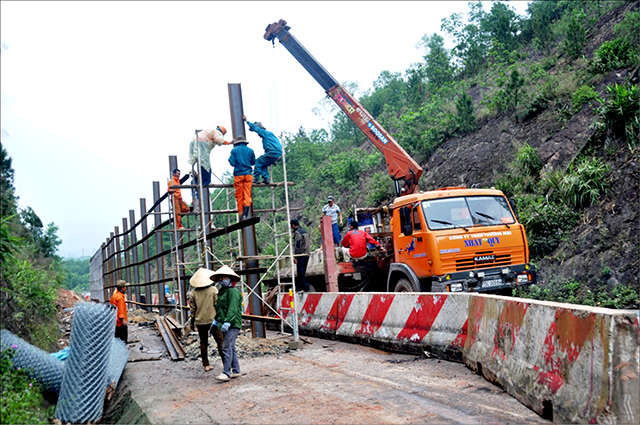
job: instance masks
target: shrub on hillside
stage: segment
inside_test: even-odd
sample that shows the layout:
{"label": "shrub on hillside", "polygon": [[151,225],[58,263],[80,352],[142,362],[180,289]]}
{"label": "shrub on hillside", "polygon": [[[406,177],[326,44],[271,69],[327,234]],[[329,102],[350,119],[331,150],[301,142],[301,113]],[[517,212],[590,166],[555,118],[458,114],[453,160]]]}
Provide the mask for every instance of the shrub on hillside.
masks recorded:
{"label": "shrub on hillside", "polygon": [[514,196],[518,212],[519,221],[524,225],[526,230],[531,258],[534,260],[540,259],[555,249],[566,236],[566,235],[578,222],[580,214],[565,205],[550,202],[541,195],[524,194]]}
{"label": "shrub on hillside", "polygon": [[590,86],[584,85],[578,88],[572,95],[572,101],[574,109],[576,112],[581,109],[583,105],[591,101],[599,98],[599,94]]}
{"label": "shrub on hillside", "polygon": [[521,298],[594,306],[617,309],[637,309],[640,302],[638,290],[629,285],[623,284],[610,289],[604,284],[600,284],[592,288],[587,285],[574,279],[565,279],[558,282],[552,280],[547,286],[537,286],[517,288],[512,292],[514,296]]}
{"label": "shrub on hillside", "polygon": [[551,202],[563,204],[572,209],[585,207],[597,202],[604,194],[606,190],[607,184],[605,177],[611,167],[597,158],[583,158],[571,164],[567,171],[555,171],[548,174],[540,183],[540,187],[547,195],[547,199]]}
{"label": "shrub on hillside", "polygon": [[0,380],[1,384],[0,415],[0,423],[7,424],[42,424],[51,423],[46,419],[52,416],[52,412],[48,412],[43,406],[44,399],[42,394],[42,390],[36,382],[28,377],[24,370],[16,369],[12,369],[11,360],[14,353],[13,349],[7,349],[0,352]]}
{"label": "shrub on hillside", "polygon": [[611,41],[604,41],[595,53],[592,65],[592,71],[600,73],[604,73],[622,68],[633,63],[636,59],[637,53],[636,49],[626,40],[618,38]]}
{"label": "shrub on hillside", "polygon": [[640,131],[640,90],[637,85],[629,84],[620,85],[614,84],[606,87],[607,99],[599,99],[601,106],[597,108],[597,112],[602,121],[594,123],[594,127],[599,131],[603,131],[605,138],[605,145],[612,137],[618,138],[626,142],[630,148],[637,145]]}

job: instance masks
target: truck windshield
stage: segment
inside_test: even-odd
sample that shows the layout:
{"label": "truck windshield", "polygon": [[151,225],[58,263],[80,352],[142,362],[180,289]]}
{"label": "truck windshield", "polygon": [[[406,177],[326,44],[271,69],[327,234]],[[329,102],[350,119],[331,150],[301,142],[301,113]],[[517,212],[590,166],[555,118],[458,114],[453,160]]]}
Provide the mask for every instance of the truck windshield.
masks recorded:
{"label": "truck windshield", "polygon": [[474,196],[470,197],[443,198],[432,200],[423,201],[422,204],[428,227],[432,230],[438,230],[477,225],[487,226],[492,225],[507,225],[515,223],[513,216],[504,197],[496,196]]}

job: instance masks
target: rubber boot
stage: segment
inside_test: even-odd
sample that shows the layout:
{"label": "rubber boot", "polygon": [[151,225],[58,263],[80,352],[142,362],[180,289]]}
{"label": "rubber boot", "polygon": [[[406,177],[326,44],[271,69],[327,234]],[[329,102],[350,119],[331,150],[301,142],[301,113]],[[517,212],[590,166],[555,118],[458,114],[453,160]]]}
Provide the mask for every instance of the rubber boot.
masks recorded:
{"label": "rubber boot", "polygon": [[248,206],[244,206],[243,215],[242,221],[243,220],[248,219],[250,214],[250,207]]}
{"label": "rubber boot", "polygon": [[205,369],[205,370],[210,366],[208,356],[207,347],[208,349],[207,344],[200,344],[201,358],[202,356],[202,363]]}

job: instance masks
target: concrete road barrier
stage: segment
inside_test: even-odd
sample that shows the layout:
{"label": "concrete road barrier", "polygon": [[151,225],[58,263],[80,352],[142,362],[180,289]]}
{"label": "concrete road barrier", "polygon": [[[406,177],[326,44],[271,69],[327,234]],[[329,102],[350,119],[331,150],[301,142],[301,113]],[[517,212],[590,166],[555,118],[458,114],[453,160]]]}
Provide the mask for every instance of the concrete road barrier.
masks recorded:
{"label": "concrete road barrier", "polygon": [[[557,422],[583,423],[587,422],[638,423],[640,419],[640,383],[639,352],[640,331],[637,314],[632,312],[480,294],[364,293],[309,293],[298,295],[299,327],[301,333],[345,340],[407,352],[426,352],[445,359],[462,361],[487,379],[501,386],[510,394],[542,416]],[[278,305],[289,308],[290,297],[285,294]]]}

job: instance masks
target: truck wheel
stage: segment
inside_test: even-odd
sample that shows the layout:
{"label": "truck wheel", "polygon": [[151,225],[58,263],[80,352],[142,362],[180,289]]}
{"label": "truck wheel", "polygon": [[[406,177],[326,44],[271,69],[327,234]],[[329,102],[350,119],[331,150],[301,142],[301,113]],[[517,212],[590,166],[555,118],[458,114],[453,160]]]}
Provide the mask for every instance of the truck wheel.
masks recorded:
{"label": "truck wheel", "polygon": [[420,291],[416,288],[414,286],[409,279],[405,278],[402,278],[397,281],[394,291],[395,292],[418,292]]}

